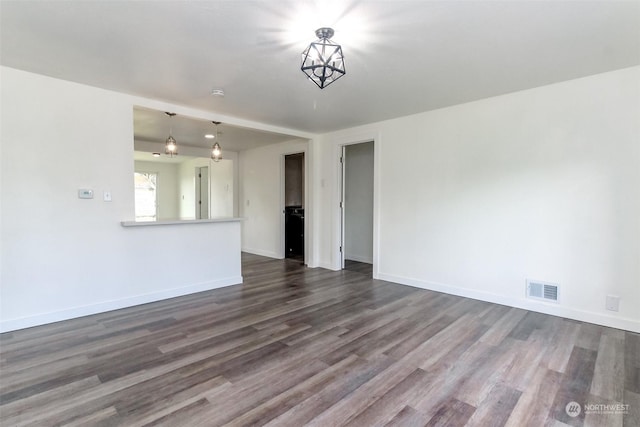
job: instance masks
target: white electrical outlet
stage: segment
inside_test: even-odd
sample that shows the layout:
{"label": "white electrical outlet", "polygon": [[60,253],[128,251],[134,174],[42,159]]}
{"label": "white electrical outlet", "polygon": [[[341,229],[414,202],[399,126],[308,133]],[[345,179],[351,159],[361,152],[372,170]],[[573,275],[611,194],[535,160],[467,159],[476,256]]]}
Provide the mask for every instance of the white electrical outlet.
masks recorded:
{"label": "white electrical outlet", "polygon": [[619,310],[620,297],[615,295],[607,295],[606,298],[606,309],[610,311],[613,311],[618,312]]}

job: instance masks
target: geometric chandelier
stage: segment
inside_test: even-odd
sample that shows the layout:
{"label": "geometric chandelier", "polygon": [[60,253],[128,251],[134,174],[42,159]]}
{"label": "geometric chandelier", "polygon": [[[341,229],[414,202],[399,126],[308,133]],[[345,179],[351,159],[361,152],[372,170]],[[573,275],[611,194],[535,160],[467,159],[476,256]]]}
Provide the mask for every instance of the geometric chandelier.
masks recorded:
{"label": "geometric chandelier", "polygon": [[318,40],[310,44],[302,53],[302,62],[301,69],[316,85],[322,89],[341,77],[346,73],[344,63],[343,53],[340,45],[334,43],[329,39],[335,34],[332,28],[323,27],[316,30]]}

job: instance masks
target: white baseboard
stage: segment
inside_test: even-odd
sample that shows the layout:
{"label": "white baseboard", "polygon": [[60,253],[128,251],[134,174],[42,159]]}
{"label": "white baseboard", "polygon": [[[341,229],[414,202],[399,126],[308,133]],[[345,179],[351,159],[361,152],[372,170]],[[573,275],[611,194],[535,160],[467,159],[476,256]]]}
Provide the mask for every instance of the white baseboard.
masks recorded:
{"label": "white baseboard", "polygon": [[351,260],[355,261],[369,264],[373,264],[373,260],[372,257],[361,256],[357,255],[345,255],[345,260]]}
{"label": "white baseboard", "polygon": [[242,276],[235,276],[172,289],[115,300],[102,302],[48,313],[14,319],[7,320],[0,322],[0,333],[12,331],[71,319],[105,312],[172,298],[210,290],[223,287],[237,284],[241,284],[243,280]]}
{"label": "white baseboard", "polygon": [[342,268],[338,267],[335,267],[332,263],[328,262],[320,262],[318,265],[318,267],[334,271],[338,271]]}
{"label": "white baseboard", "polygon": [[263,256],[271,258],[279,259],[283,259],[284,257],[279,254],[275,252],[269,251],[265,251],[260,249],[242,248],[242,252],[245,252],[256,255]]}
{"label": "white baseboard", "polygon": [[640,333],[640,322],[632,319],[612,316],[604,314],[564,307],[549,303],[530,300],[523,298],[516,298],[480,291],[443,284],[399,276],[382,273],[377,274],[378,279],[419,288],[445,293],[522,309],[576,320],[629,331]]}

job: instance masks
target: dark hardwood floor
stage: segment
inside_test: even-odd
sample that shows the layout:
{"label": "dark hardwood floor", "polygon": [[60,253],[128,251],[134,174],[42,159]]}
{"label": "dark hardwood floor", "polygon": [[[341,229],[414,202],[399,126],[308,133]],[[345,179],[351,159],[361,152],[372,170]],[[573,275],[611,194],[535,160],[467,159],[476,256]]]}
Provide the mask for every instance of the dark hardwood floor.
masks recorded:
{"label": "dark hardwood floor", "polygon": [[373,268],[372,264],[365,263],[357,261],[349,260],[345,260],[345,264],[344,269],[345,270],[351,271],[363,274],[370,278],[374,277],[373,276]]}
{"label": "dark hardwood floor", "polygon": [[[0,335],[0,422],[3,426],[120,425],[215,426],[219,425],[330,426],[545,426],[640,426],[640,335],[632,333],[375,280],[356,272],[304,268],[296,261],[270,259],[243,254],[244,284],[160,302]],[[581,405],[578,411],[567,413],[567,405],[574,401]],[[618,403],[626,406],[594,407]]]}

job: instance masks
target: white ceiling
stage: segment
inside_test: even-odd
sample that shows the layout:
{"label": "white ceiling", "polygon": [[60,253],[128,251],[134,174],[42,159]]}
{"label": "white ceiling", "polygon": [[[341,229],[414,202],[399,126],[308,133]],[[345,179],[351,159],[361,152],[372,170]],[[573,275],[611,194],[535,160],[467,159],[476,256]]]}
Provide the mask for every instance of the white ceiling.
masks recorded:
{"label": "white ceiling", "polygon": [[[1,63],[6,66],[245,119],[307,132],[326,132],[640,64],[640,1],[386,1],[382,0],[342,1],[263,0],[259,1],[2,1],[0,5]],[[301,51],[315,38],[314,29],[326,25],[335,28],[334,41],[343,45],[347,75],[321,91],[299,71]],[[223,88],[227,96],[218,99],[210,95],[212,88]]]}
{"label": "white ceiling", "polygon": [[[170,119],[165,112],[141,108],[134,108],[134,141],[143,141],[161,143],[161,150],[156,147],[156,151],[164,151],[164,143],[171,129],[172,136],[176,139],[180,152],[184,146],[209,149],[215,141],[205,138],[206,134],[216,135],[216,126],[210,121],[203,120],[177,115]],[[294,140],[299,138],[283,134],[262,131],[230,125],[222,122],[218,127],[218,141],[225,151],[241,151],[265,145]]]}

